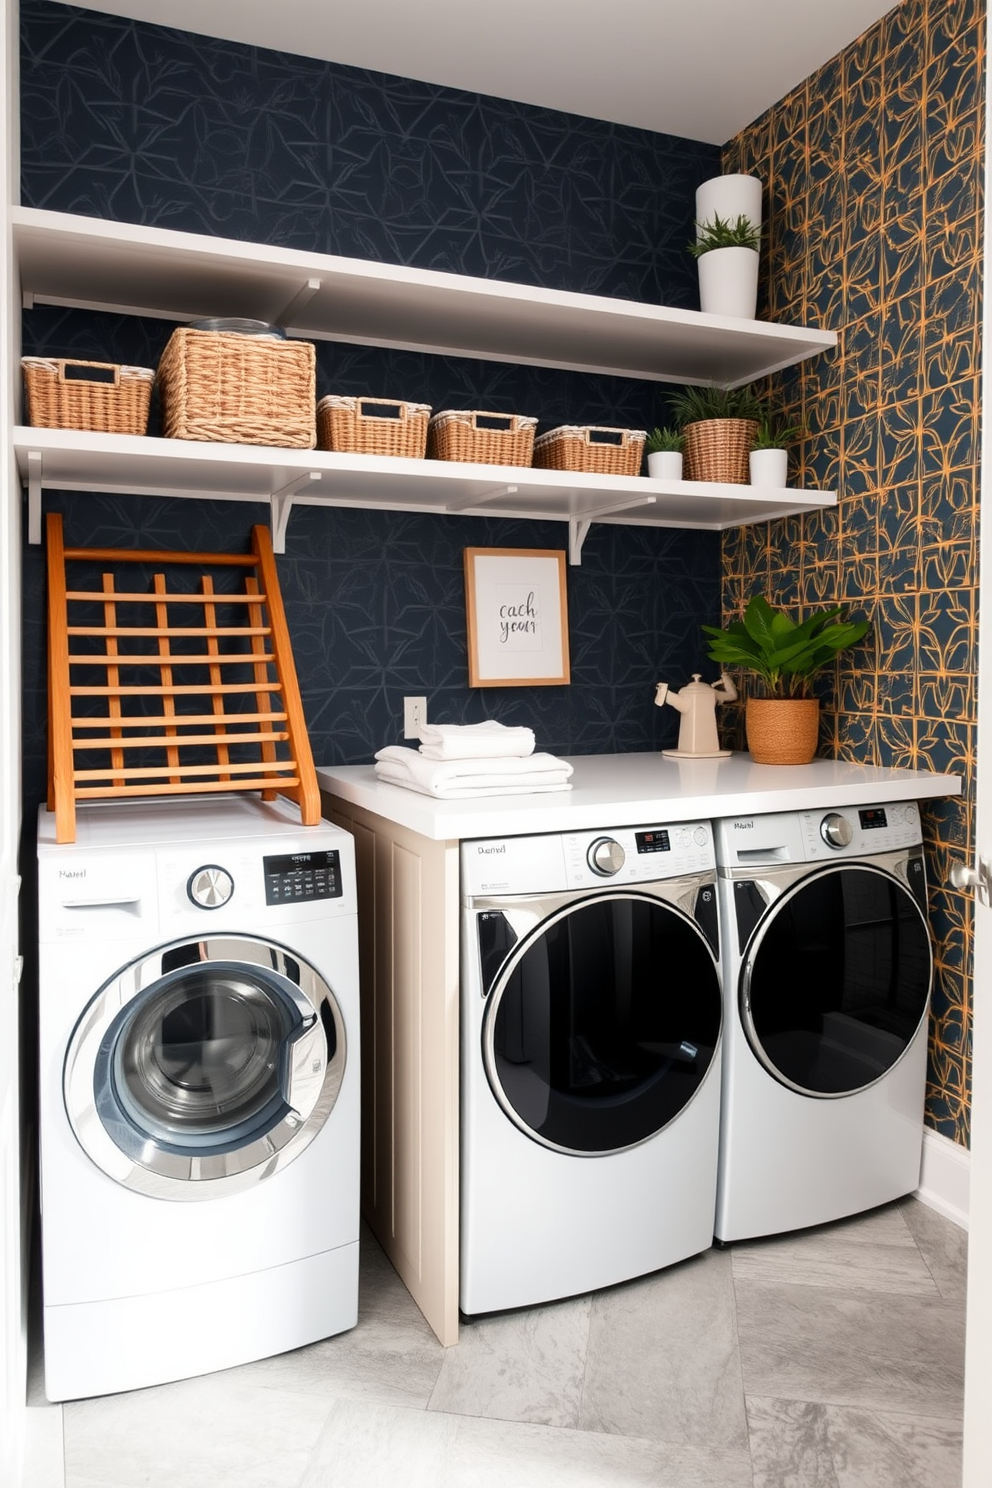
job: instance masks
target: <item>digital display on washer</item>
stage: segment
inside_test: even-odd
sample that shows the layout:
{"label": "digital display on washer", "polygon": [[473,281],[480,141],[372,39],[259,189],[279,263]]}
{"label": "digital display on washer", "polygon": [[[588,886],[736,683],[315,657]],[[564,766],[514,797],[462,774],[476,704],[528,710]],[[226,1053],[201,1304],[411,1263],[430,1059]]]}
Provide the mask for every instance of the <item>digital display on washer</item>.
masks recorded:
{"label": "digital display on washer", "polygon": [[340,897],[342,890],[339,850],[325,850],[295,854],[270,856],[263,857],[266,903],[270,905]]}
{"label": "digital display on washer", "polygon": [[887,827],[886,813],[883,808],[868,808],[859,810],[859,819],[862,829],[868,830]]}
{"label": "digital display on washer", "polygon": [[635,833],[636,848],[639,854],[644,853],[667,852],[672,850],[668,830],[659,828]]}

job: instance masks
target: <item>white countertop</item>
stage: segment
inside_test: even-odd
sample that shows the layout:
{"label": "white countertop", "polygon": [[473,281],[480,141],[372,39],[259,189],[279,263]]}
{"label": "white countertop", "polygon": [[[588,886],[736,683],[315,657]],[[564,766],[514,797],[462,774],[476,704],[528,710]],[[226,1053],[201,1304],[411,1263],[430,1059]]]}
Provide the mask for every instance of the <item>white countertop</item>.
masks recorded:
{"label": "white countertop", "polygon": [[962,794],[962,780],[956,775],[862,765],[836,760],[817,760],[806,766],[757,765],[742,751],[723,759],[676,760],[652,752],[565,757],[574,768],[571,791],[443,800],[379,781],[372,765],[317,767],[320,789],[433,840],[454,841],[471,838],[655,824],[686,820],[955,796]]}

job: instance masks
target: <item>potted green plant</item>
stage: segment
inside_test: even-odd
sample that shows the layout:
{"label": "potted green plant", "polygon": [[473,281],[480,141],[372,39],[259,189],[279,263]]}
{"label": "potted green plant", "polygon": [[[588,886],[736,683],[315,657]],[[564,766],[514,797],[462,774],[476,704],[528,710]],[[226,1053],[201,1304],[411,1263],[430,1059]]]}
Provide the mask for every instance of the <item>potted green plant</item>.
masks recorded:
{"label": "potted green plant", "polygon": [[788,476],[788,450],[791,444],[803,436],[804,430],[799,425],[787,425],[780,415],[766,411],[760,419],[749,455],[749,477],[752,486],[786,488]]}
{"label": "potted green plant", "polygon": [[716,216],[696,224],[696,238],[688,243],[688,250],[698,261],[700,308],[705,313],[736,318],[755,318],[757,300],[760,238],[760,227],[743,213],[733,219]]}
{"label": "potted green plant", "polygon": [[751,386],[735,388],[688,387],[670,399],[671,420],[684,436],[684,475],[692,481],[749,484],[748,457],[764,410],[761,401]]}
{"label": "potted green plant", "polygon": [[648,433],[645,443],[649,478],[665,480],[678,480],[682,478],[684,436],[679,428],[665,427],[656,428]]}
{"label": "potted green plant", "polygon": [[709,640],[708,657],[722,668],[743,667],[759,677],[767,696],[747,698],[745,720],[748,748],[756,763],[805,764],[814,758],[817,743],[819,722],[819,699],[809,694],[810,679],[836,659],[840,652],[861,640],[870,629],[869,622],[843,619],[841,606],[813,615],[798,623],[759,594],[751,597],[742,619],[734,620],[724,629],[704,625],[702,629]]}

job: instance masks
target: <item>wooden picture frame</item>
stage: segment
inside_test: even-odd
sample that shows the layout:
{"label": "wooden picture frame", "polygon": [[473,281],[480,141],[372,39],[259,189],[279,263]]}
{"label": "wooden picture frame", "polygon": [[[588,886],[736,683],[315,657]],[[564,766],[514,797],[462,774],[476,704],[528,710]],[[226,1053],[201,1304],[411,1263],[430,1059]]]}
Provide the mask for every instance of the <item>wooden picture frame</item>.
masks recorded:
{"label": "wooden picture frame", "polygon": [[491,548],[469,548],[464,551],[470,687],[564,685],[570,682],[566,585],[566,555],[565,551]]}

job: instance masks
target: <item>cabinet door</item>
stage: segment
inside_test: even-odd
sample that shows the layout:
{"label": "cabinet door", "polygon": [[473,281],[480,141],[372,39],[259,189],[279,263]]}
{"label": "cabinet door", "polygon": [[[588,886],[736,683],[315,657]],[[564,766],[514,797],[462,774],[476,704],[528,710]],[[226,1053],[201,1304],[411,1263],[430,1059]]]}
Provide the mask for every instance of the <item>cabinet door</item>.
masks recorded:
{"label": "cabinet door", "polygon": [[458,1339],[459,1227],[459,1068],[458,843],[433,841],[322,792],[323,814],[353,834],[356,846],[362,1010],[363,1212],[375,1235],[442,1344],[450,1346]]}

